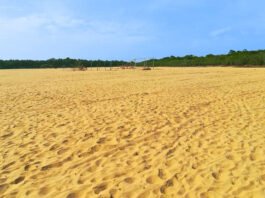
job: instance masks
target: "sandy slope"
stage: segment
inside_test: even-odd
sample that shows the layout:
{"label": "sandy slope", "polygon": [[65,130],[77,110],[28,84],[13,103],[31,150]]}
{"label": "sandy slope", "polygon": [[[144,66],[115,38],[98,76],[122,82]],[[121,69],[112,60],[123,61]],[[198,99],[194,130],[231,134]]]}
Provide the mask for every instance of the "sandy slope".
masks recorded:
{"label": "sandy slope", "polygon": [[0,71],[0,197],[66,197],[70,198],[85,197],[227,197],[265,197],[265,69],[213,68],[164,68],[151,71],[132,70],[75,72],[68,70],[20,70]]}

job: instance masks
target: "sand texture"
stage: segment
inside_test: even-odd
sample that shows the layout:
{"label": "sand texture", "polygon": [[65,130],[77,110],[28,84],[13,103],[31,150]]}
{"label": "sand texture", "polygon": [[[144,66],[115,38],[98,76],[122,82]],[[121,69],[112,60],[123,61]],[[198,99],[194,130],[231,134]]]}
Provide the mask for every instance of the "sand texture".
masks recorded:
{"label": "sand texture", "polygon": [[150,71],[135,70],[99,71],[74,71],[67,69],[27,70],[0,70],[0,197],[57,197],[68,198],[91,197],[123,197],[127,198],[168,197],[215,197],[249,197],[265,197],[265,69],[215,68],[160,68]]}

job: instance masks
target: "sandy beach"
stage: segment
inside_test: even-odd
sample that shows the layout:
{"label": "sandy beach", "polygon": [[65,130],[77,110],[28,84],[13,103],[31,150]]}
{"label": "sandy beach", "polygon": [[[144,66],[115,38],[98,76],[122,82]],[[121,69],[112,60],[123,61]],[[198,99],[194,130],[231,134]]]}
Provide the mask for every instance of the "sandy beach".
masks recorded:
{"label": "sandy beach", "polygon": [[104,197],[144,198],[151,197],[195,197],[208,198],[231,197],[265,198],[265,69],[259,68],[206,67],[204,68],[157,68],[151,71],[133,70],[101,70],[73,71],[69,69],[1,70],[0,71],[0,197],[57,197],[61,198]]}

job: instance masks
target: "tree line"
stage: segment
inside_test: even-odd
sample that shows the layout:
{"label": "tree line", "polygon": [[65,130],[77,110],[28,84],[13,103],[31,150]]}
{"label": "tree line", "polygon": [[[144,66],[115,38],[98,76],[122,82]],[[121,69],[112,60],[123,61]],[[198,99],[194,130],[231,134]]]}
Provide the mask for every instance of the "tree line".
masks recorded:
{"label": "tree line", "polygon": [[173,56],[167,57],[160,59],[152,59],[136,63],[125,61],[120,61],[116,60],[112,61],[104,60],[93,60],[73,59],[69,58],[61,59],[35,60],[0,60],[0,69],[40,68],[63,68],[86,67],[114,67],[126,65],[147,66],[170,66],[174,67],[187,66],[238,66],[242,67],[261,66],[265,66],[265,50],[247,51],[248,50],[238,51],[230,50],[228,54],[218,55],[209,54],[205,56],[200,56],[188,55],[181,57],[177,57]]}
{"label": "tree line", "polygon": [[116,60],[112,61],[100,60],[93,60],[73,59],[69,58],[61,59],[57,59],[51,58],[53,59],[43,60],[0,60],[0,69],[16,69],[41,68],[65,68],[86,67],[113,67],[127,64],[127,62],[125,61],[120,61]]}
{"label": "tree line", "polygon": [[[248,50],[238,51],[230,50],[228,54],[218,55],[209,54],[205,56],[201,56],[187,55],[183,57],[178,57],[172,56],[159,59],[148,60],[145,64],[147,65],[162,66],[238,66],[242,67],[261,66],[265,66],[265,50],[247,51]],[[145,63],[143,62],[140,64],[142,65]]]}

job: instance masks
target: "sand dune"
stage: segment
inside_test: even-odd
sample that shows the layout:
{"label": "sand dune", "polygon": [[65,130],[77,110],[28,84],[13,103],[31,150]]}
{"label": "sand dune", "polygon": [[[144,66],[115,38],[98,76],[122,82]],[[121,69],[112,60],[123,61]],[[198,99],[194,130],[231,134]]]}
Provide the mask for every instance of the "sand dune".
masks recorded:
{"label": "sand dune", "polygon": [[82,72],[58,69],[44,70],[0,70],[0,197],[60,197],[65,198],[94,197],[136,197],[140,198],[153,197],[265,197],[265,69],[215,68],[161,68],[150,71],[133,70],[89,71]]}

